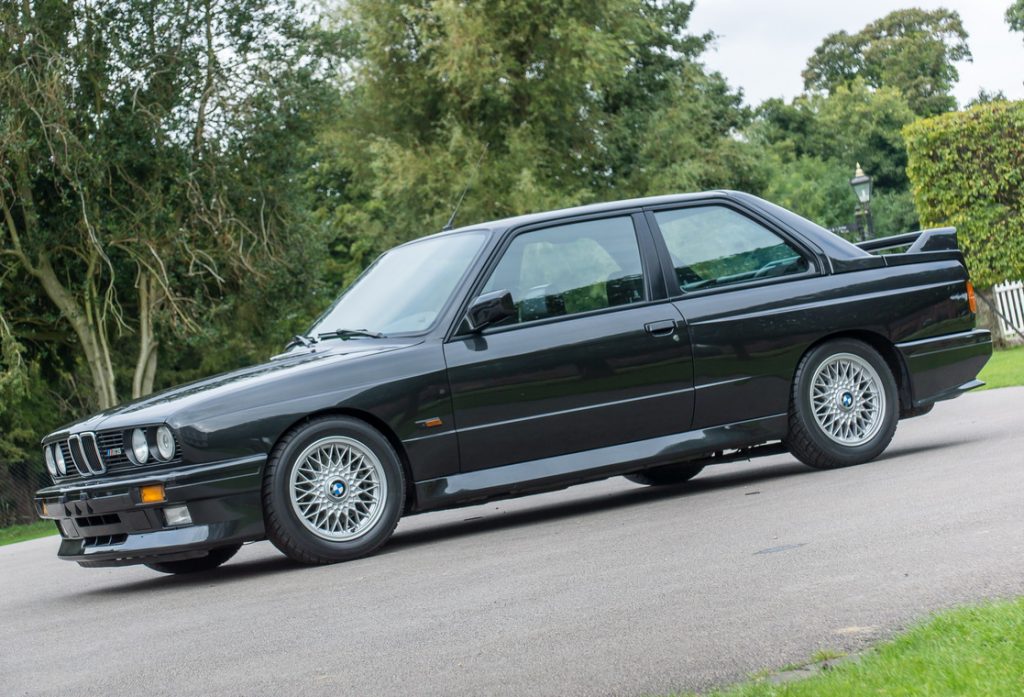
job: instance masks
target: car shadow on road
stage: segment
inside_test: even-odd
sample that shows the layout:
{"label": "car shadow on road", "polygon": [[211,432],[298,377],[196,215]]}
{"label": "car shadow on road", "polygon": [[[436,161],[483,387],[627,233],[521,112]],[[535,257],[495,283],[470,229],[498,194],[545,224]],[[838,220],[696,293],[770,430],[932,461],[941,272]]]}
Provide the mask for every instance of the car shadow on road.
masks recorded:
{"label": "car shadow on road", "polygon": [[291,571],[297,572],[305,568],[282,555],[245,561],[231,561],[214,570],[180,575],[169,575],[156,572],[151,576],[121,584],[115,584],[84,590],[78,595],[100,597],[104,596],[138,592],[155,593],[160,591],[207,587],[249,579],[254,577]]}
{"label": "car shadow on road", "polygon": [[[760,483],[795,476],[810,476],[826,473],[807,467],[789,455],[781,455],[740,469],[708,467],[694,480],[679,485],[650,487],[633,487],[614,492],[598,494],[570,501],[560,500],[525,509],[506,512],[499,515],[476,516],[472,508],[465,508],[467,518],[412,530],[399,530],[380,554],[396,553],[405,548],[492,531],[596,514],[620,508],[646,504],[653,501],[678,498],[714,491],[748,487]],[[889,460],[960,444],[962,439],[905,447],[893,446],[877,459],[860,467],[884,466]]]}
{"label": "car shadow on road", "polygon": [[706,470],[697,478],[683,484],[653,487],[641,486],[625,488],[619,491],[596,494],[566,502],[562,500],[537,505],[526,509],[505,512],[499,515],[476,516],[472,508],[466,508],[467,518],[413,530],[398,531],[381,554],[396,553],[408,547],[487,532],[603,513],[620,508],[645,505],[654,501],[677,499],[712,491],[748,487],[753,484],[794,476],[812,474],[816,472],[794,461],[717,473],[712,468]]}
{"label": "car shadow on road", "polygon": [[[526,509],[516,510],[496,516],[478,517],[474,506],[462,509],[468,518],[405,531],[399,530],[389,542],[376,556],[386,556],[410,548],[492,531],[596,514],[626,507],[644,505],[653,501],[685,497],[703,492],[748,486],[755,483],[815,472],[792,460],[788,462],[720,473],[709,468],[696,479],[680,485],[655,487],[633,486],[614,492],[589,495],[568,502],[561,500],[539,503]],[[159,575],[82,591],[81,595],[103,596],[126,593],[145,592],[158,593],[162,591],[204,587],[246,580],[263,575],[302,571],[307,568],[281,556],[241,561],[231,561],[215,570],[183,575]]]}
{"label": "car shadow on road", "polygon": [[[757,484],[789,477],[823,475],[828,474],[806,467],[786,454],[741,469],[709,467],[694,480],[679,485],[654,487],[630,486],[617,491],[592,494],[568,501],[560,499],[549,501],[539,497],[536,504],[526,508],[494,514],[479,515],[477,506],[462,509],[467,517],[409,530],[398,530],[392,539],[376,556],[399,553],[406,549],[489,532],[593,515],[633,506],[643,506],[655,501],[678,499],[709,492],[752,487]],[[282,556],[272,556],[243,561],[233,561],[212,571],[177,576],[159,575],[122,584],[87,590],[82,594],[99,596],[129,592],[157,592],[165,590],[221,585],[264,575],[303,571],[307,568]],[[951,440],[906,447],[892,446],[881,458],[860,467],[883,466],[887,461],[915,454],[962,444],[964,440]]]}
{"label": "car shadow on road", "polygon": [[956,446],[969,445],[973,442],[983,440],[983,438],[960,433],[958,438],[932,442],[909,446],[892,445],[878,458],[865,466],[876,464],[883,464],[890,460],[935,450],[942,450]]}

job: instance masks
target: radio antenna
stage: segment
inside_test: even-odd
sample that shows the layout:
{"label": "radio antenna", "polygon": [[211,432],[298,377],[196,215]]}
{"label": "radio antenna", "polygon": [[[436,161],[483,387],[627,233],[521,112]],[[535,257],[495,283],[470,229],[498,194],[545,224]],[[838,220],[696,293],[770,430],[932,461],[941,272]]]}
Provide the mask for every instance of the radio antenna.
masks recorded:
{"label": "radio antenna", "polygon": [[453,229],[453,225],[458,211],[467,193],[475,179],[479,171],[480,166],[489,148],[489,144],[485,144],[485,148],[478,159],[475,166],[470,179],[463,190],[446,224],[442,229],[442,232]]}

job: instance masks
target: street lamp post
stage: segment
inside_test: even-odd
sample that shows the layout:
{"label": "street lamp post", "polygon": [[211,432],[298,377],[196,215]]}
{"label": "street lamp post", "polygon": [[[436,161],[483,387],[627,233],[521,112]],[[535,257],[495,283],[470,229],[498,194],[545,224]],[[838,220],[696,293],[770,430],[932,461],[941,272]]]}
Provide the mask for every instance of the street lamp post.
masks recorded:
{"label": "street lamp post", "polygon": [[[870,201],[872,193],[872,178],[864,173],[859,162],[857,163],[854,177],[850,180],[850,184],[857,198],[858,202],[855,218],[862,240],[874,238],[873,222],[870,209]],[[865,223],[859,222],[862,217]]]}

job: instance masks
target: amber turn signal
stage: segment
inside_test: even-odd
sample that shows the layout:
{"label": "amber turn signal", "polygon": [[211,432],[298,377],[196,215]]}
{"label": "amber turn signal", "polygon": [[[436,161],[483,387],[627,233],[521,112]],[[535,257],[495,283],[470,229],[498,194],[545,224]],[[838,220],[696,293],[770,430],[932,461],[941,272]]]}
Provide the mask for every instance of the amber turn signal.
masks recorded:
{"label": "amber turn signal", "polygon": [[977,300],[974,287],[971,281],[966,282],[967,297],[970,311],[975,314],[977,314]]}
{"label": "amber turn signal", "polygon": [[156,484],[139,487],[140,500],[144,503],[159,503],[166,500],[164,485],[160,484]]}

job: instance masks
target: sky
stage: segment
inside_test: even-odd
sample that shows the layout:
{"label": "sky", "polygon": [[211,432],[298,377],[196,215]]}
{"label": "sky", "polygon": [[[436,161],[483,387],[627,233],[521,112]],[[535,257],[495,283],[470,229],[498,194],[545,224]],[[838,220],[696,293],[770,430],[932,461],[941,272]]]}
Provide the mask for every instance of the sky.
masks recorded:
{"label": "sky", "polygon": [[808,58],[826,35],[840,30],[855,33],[872,21],[894,10],[909,7],[932,9],[943,7],[959,12],[969,36],[968,42],[974,58],[973,63],[958,63],[960,79],[953,92],[961,106],[976,96],[982,87],[991,92],[1002,90],[1009,99],[1024,99],[1024,35],[1010,31],[1003,17],[1012,0],[908,0],[904,2],[877,0],[698,0],[688,28],[695,34],[713,30],[719,37],[702,59],[709,68],[720,71],[733,87],[742,87],[747,104],[755,105],[772,96],[790,99],[803,91],[801,74]]}

